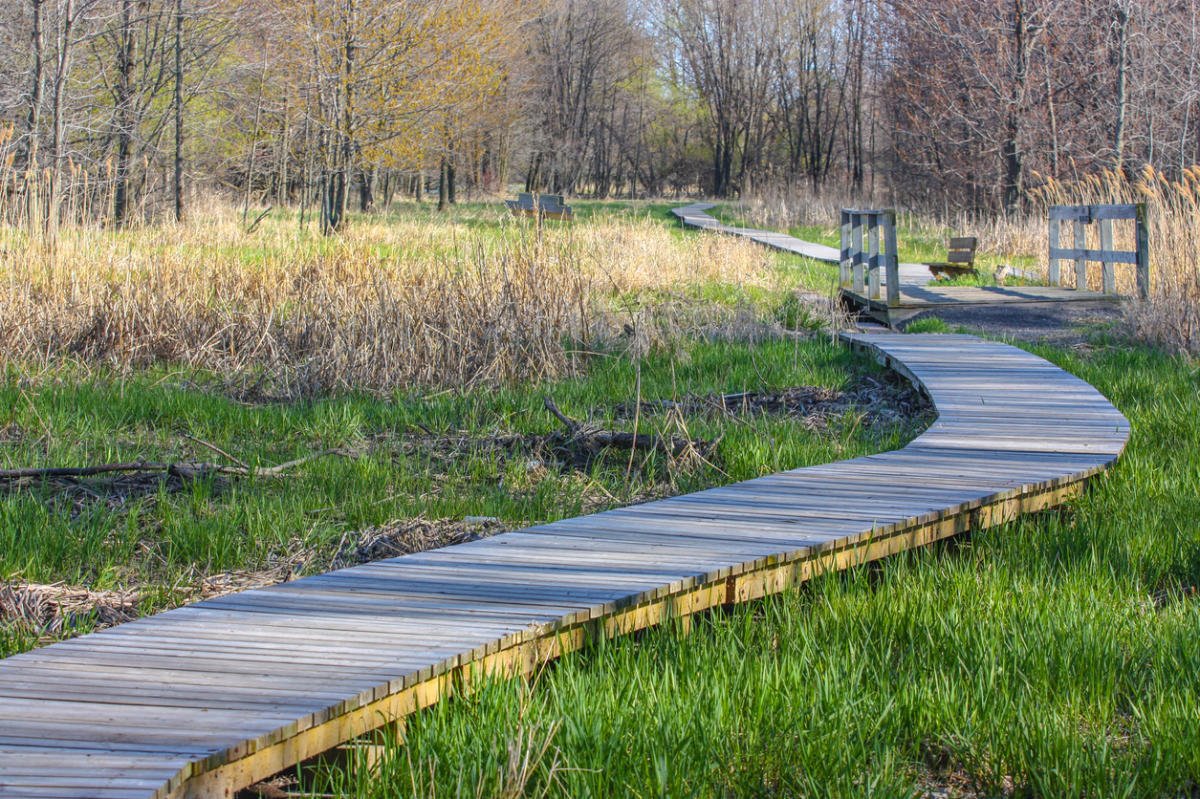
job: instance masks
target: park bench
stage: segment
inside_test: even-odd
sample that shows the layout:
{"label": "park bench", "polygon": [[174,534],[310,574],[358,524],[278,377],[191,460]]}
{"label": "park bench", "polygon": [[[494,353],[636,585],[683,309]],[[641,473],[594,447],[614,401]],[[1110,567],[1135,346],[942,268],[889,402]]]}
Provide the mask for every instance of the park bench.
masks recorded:
{"label": "park bench", "polygon": [[950,239],[946,261],[923,264],[928,267],[935,278],[950,277],[956,277],[977,272],[974,264],[977,247],[977,237],[954,237]]}
{"label": "park bench", "polygon": [[570,220],[574,217],[571,207],[564,205],[562,195],[544,194],[520,193],[517,199],[504,201],[506,205],[515,216],[539,216],[545,219]]}

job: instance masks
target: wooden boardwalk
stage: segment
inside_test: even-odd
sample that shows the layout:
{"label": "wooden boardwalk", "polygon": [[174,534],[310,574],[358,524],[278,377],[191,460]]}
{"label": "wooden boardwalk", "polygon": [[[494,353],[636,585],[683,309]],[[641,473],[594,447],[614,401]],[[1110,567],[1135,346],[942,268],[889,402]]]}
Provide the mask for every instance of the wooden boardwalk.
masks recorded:
{"label": "wooden boardwalk", "polygon": [[236,790],[461,690],[481,673],[527,673],[539,663],[599,636],[627,632],[682,615],[783,590],[825,570],[840,569],[1062,503],[1118,457],[1130,433],[1125,418],[1091,386],[1023,350],[966,336],[862,334],[844,337],[921,386],[938,408],[938,420],[901,450],[782,473],[702,492],[548,524],[439,550],[410,555],[210,600],[0,661],[0,797],[123,799],[127,797],[228,797]]}
{"label": "wooden boardwalk", "polygon": [[[694,203],[672,209],[672,213],[686,226],[742,237],[771,248],[791,253],[821,262],[836,265],[840,263],[841,256],[837,248],[802,240],[786,234],[772,231],[726,225],[708,214],[707,210],[714,207],[715,203]],[[925,285],[934,278],[926,265],[912,263],[899,263],[901,285]]]}
{"label": "wooden boardwalk", "polygon": [[1117,295],[1053,286],[966,286],[929,284],[920,286],[901,284],[898,305],[889,306],[885,299],[871,299],[866,294],[843,289],[840,296],[847,304],[886,324],[895,325],[926,311],[953,307],[974,306],[1022,305],[1056,303],[1112,303],[1122,299]]}

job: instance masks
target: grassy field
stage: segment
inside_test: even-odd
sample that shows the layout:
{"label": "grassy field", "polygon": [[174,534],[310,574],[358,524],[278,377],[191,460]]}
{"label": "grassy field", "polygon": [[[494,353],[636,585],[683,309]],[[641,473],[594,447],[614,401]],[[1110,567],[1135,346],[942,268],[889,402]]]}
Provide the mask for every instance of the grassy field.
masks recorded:
{"label": "grassy field", "polygon": [[[313,457],[280,477],[228,475],[210,467],[195,479],[145,471],[80,479],[0,480],[0,656],[211,595],[544,521],[896,446],[924,424],[911,394],[811,330],[823,309],[799,298],[813,267],[789,262],[742,242],[681,232],[661,205],[580,203],[581,223],[538,231],[485,204],[459,206],[445,219],[426,207],[402,206],[388,219],[358,219],[345,240],[327,241],[290,228],[283,218],[253,237],[219,215],[178,232],[187,246],[170,246],[171,229],[146,229],[117,234],[78,230],[64,245],[101,263],[68,283],[61,263],[25,296],[27,310],[56,325],[76,313],[76,335],[9,329],[7,364],[0,380],[0,470],[145,461],[258,468]],[[563,299],[557,288],[522,277],[500,311],[382,320],[373,299],[372,267],[400,293],[449,273],[475,267],[484,283],[516,261],[525,269],[587,276],[571,297],[585,308],[529,334],[528,315]],[[652,451],[591,454],[572,441],[542,402],[547,396],[572,418],[606,429],[647,431],[699,443],[681,458]],[[338,325],[336,341],[302,351],[288,343],[299,325],[316,326],[324,319]],[[749,408],[723,412],[711,402],[725,394],[755,391]],[[205,342],[176,325],[188,319],[195,325],[239,328]],[[313,292],[339,292],[339,307],[296,304]],[[630,410],[638,400],[682,402],[680,411]],[[356,302],[366,304],[360,327],[333,317]],[[125,310],[115,313],[99,301],[106,291],[120,292]],[[269,285],[303,273],[308,282],[280,293]],[[97,304],[82,314],[71,299],[89,291]],[[607,260],[587,257],[597,237],[616,237],[602,246]],[[448,304],[476,300],[463,285],[461,295],[438,295]],[[7,262],[13,286],[22,267],[13,259]],[[226,284],[205,296],[208,275]],[[383,329],[392,354],[371,337]],[[238,295],[250,283],[261,287],[247,299]],[[437,332],[463,341],[438,345]],[[489,357],[476,357],[485,338]]]}
{"label": "grassy field", "polygon": [[1135,434],[1124,458],[1086,496],[1066,507],[960,540],[816,581],[803,589],[704,619],[690,635],[664,628],[569,655],[530,681],[494,682],[472,697],[449,701],[409,720],[404,746],[390,746],[378,770],[331,768],[312,776],[312,788],[342,796],[697,796],[1192,796],[1200,787],[1200,555],[1200,467],[1191,455],[1200,447],[1200,419],[1194,411],[1200,376],[1194,365],[1156,353],[1100,342],[1079,352],[1037,351],[1097,386],[1131,418]]}
{"label": "grassy field", "polygon": [[[899,446],[929,421],[914,395],[816,330],[830,321],[834,269],[726,237],[680,230],[662,203],[576,203],[577,223],[539,227],[510,217],[493,204],[462,204],[446,215],[412,204],[352,221],[348,233],[329,240],[279,214],[248,232],[231,209],[217,208],[182,227],[65,231],[54,249],[13,229],[0,230],[0,469],[146,460],[254,469],[311,457],[280,476],[141,472],[83,479],[0,480],[0,656],[199,598],[558,518]],[[1188,796],[1200,791],[1200,533],[1198,370],[1194,361],[1131,345],[1110,329],[1073,348],[1037,351],[1100,388],[1133,420],[1134,440],[1116,469],[1070,507],[812,583],[801,590],[702,619],[690,635],[667,628],[593,647],[548,666],[532,681],[501,681],[415,716],[378,768],[327,765],[303,775],[312,791],[340,796]],[[548,396],[569,416],[600,428],[647,431],[690,443],[677,458],[658,451],[592,453],[571,438],[543,403]],[[904,258],[933,258],[941,230],[913,225]],[[827,244],[834,231],[800,226],[791,232]],[[751,391],[745,410],[722,408],[722,396]],[[947,330],[939,319],[922,319],[921,330]],[[1022,252],[1018,232],[1003,246]]]}

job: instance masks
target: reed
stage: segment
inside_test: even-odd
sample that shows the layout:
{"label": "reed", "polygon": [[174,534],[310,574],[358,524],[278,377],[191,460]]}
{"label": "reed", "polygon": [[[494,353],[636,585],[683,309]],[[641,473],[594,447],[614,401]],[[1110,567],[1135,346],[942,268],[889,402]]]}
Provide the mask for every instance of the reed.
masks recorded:
{"label": "reed", "polygon": [[233,380],[271,383],[275,391],[295,395],[354,389],[385,390],[408,386],[470,386],[576,375],[583,365],[580,354],[623,329],[629,300],[647,292],[684,292],[706,283],[770,286],[775,278],[768,255],[750,244],[721,237],[682,237],[648,216],[605,216],[574,227],[539,228],[490,210],[485,224],[433,219],[420,213],[358,219],[343,236],[324,237],[279,215],[249,233],[234,209],[213,200],[184,224],[137,225],[120,231],[81,223],[60,226],[52,239],[9,220],[0,230],[0,359],[42,366],[68,361],[127,369],[166,363],[223,373]]}

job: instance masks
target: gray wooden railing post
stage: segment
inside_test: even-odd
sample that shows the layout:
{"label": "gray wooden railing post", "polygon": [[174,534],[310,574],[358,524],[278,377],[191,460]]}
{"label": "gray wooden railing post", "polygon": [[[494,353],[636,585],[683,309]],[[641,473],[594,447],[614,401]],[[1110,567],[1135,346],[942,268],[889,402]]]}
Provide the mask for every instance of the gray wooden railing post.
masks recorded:
{"label": "gray wooden railing post", "polygon": [[1102,293],[1107,294],[1116,294],[1115,279],[1115,263],[1112,258],[1113,238],[1112,219],[1104,218],[1099,221],[1099,230],[1100,248],[1102,252]]}
{"label": "gray wooden railing post", "polygon": [[880,265],[879,220],[877,215],[871,214],[867,218],[868,260],[868,297],[873,300],[879,299],[881,284],[879,269]]}
{"label": "gray wooden railing post", "polygon": [[841,210],[840,241],[839,282],[840,288],[847,289],[851,287],[850,232],[850,214],[845,210]]}
{"label": "gray wooden railing post", "polygon": [[[1087,275],[1087,262],[1085,257],[1081,254],[1075,257],[1075,272],[1076,290],[1083,291],[1088,290]],[[1086,249],[1086,221],[1079,219],[1075,219],[1072,224],[1074,235],[1074,246],[1076,250],[1081,252]]]}
{"label": "gray wooden railing post", "polygon": [[889,307],[898,307],[900,303],[900,284],[898,262],[898,255],[895,228],[896,215],[894,210],[883,211],[885,248],[886,280],[887,302]]}
{"label": "gray wooden railing post", "polygon": [[1139,295],[1141,299],[1146,300],[1150,298],[1150,277],[1148,231],[1148,211],[1145,203],[1138,203],[1135,207],[1136,265],[1136,278]]}
{"label": "gray wooden railing post", "polygon": [[853,272],[853,289],[856,294],[863,295],[865,290],[863,250],[863,241],[862,222],[863,216],[860,212],[852,211],[852,232],[851,237]]}
{"label": "gray wooden railing post", "polygon": [[1061,286],[1060,260],[1055,256],[1055,251],[1060,247],[1060,231],[1061,221],[1052,215],[1049,221],[1049,251],[1048,274],[1048,282],[1053,286]]}

